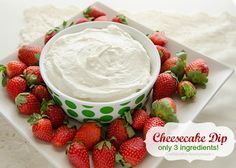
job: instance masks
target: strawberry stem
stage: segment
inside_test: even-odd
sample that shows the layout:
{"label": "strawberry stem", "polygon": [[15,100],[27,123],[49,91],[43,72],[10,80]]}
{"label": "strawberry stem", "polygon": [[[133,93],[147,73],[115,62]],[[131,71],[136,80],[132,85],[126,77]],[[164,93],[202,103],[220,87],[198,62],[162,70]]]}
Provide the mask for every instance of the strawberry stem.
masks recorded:
{"label": "strawberry stem", "polygon": [[0,71],[2,74],[2,86],[5,87],[7,83],[7,75],[6,66],[2,65],[0,65]]}

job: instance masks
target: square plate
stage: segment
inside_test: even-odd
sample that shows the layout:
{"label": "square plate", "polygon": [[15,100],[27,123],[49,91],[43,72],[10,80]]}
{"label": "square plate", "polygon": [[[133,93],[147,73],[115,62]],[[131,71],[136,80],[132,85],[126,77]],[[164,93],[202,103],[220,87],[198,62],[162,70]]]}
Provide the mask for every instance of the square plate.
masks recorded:
{"label": "square plate", "polygon": [[[193,101],[184,103],[177,97],[175,99],[177,104],[178,118],[180,122],[192,121],[200,112],[207,104],[216,93],[230,76],[233,72],[233,70],[224,65],[201,54],[194,51],[183,45],[178,43],[171,39],[170,38],[167,47],[171,52],[173,56],[176,52],[184,49],[187,53],[189,62],[197,58],[204,58],[208,63],[210,71],[209,77],[209,81],[207,85],[207,89],[198,88],[198,92],[196,97]],[[23,117],[18,113],[14,104],[10,99],[7,94],[4,88],[0,87],[0,112],[35,148],[48,160],[56,167],[60,168],[71,167],[65,155],[65,150],[59,150],[54,149],[52,145],[43,143],[39,141],[34,138],[31,132],[31,128],[27,122],[25,117]],[[153,168],[158,166],[163,158],[155,158],[149,155],[148,155],[144,161],[138,167],[146,167]],[[128,22],[129,26],[133,27],[139,30],[145,34],[149,34],[153,32],[153,31],[132,20],[128,18]],[[93,5],[100,8],[105,11],[108,15],[109,20],[110,19],[119,13],[110,8],[100,3],[97,2]],[[16,59],[17,55],[17,51],[1,60],[0,62],[4,64],[11,60]],[[82,17],[82,11],[79,14],[69,20],[70,21],[74,21],[78,18]],[[35,44],[39,44],[43,45],[43,37],[33,42]]]}

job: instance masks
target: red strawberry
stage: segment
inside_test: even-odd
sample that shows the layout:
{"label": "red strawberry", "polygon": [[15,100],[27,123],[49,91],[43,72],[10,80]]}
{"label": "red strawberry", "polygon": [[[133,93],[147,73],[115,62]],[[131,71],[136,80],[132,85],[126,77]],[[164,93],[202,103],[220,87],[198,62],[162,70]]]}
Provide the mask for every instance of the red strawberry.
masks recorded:
{"label": "red strawberry", "polygon": [[53,30],[51,30],[46,33],[44,37],[44,44],[45,44],[54,36],[60,31],[55,29]]}
{"label": "red strawberry", "polygon": [[53,128],[57,128],[62,125],[63,125],[65,118],[65,114],[60,106],[56,105],[53,101],[45,102],[47,101],[43,100],[41,110],[43,113],[47,115],[52,123]]}
{"label": "red strawberry", "polygon": [[27,84],[26,80],[21,77],[17,76],[15,77],[14,77],[8,81],[6,85],[6,89],[8,93],[11,97],[14,101],[15,99],[15,98],[18,94],[26,91],[27,89]]}
{"label": "red strawberry", "polygon": [[170,58],[165,61],[161,68],[161,73],[169,70],[170,71],[174,73],[178,78],[180,80],[182,79],[184,74],[186,65],[186,61],[187,55],[185,51],[182,51],[175,54],[178,56]]}
{"label": "red strawberry", "polygon": [[159,53],[161,60],[162,65],[165,61],[171,57],[171,54],[168,50],[168,49],[162,46],[158,45],[156,45],[156,47]]}
{"label": "red strawberry", "polygon": [[53,136],[53,131],[51,121],[48,119],[43,117],[47,117],[46,116],[38,114],[33,114],[28,120],[28,121],[32,126],[32,132],[34,136],[41,140],[46,142],[50,142],[52,140]]}
{"label": "red strawberry", "polygon": [[197,92],[195,87],[191,82],[187,81],[183,81],[179,83],[178,86],[177,91],[183,101],[184,101],[188,100],[192,98],[196,95],[196,91]]}
{"label": "red strawberry", "polygon": [[106,15],[103,11],[98,8],[93,6],[89,6],[88,8],[83,11],[83,13],[84,17],[89,18],[94,18],[95,19],[101,16],[105,16]]}
{"label": "red strawberry", "polygon": [[143,129],[143,127],[146,121],[149,117],[149,116],[146,111],[142,110],[144,109],[140,109],[135,111],[134,111],[133,115],[133,119],[132,126],[134,129],[139,130]]}
{"label": "red strawberry", "polygon": [[58,27],[56,27],[50,30],[45,34],[44,39],[44,44],[45,44],[54,36],[59,32],[67,27],[69,27],[75,24],[73,23],[75,22],[71,22],[69,25],[67,21],[63,21],[62,26]]}
{"label": "red strawberry", "polygon": [[121,15],[118,15],[114,17],[113,16],[112,22],[115,22],[125,24],[127,25],[128,24],[127,17],[125,15],[119,14]]}
{"label": "red strawberry", "polygon": [[74,23],[76,24],[85,23],[83,22],[88,22],[91,21],[87,18],[80,18]]}
{"label": "red strawberry", "polygon": [[163,127],[164,127],[165,123],[163,120],[158,117],[154,117],[147,119],[144,126],[143,131],[144,138],[145,138],[148,131],[150,129],[153,127],[158,127],[156,126]]}
{"label": "red strawberry", "polygon": [[72,165],[76,168],[90,168],[89,158],[89,154],[86,148],[83,143],[79,142],[73,142],[69,147],[69,149],[67,151],[68,158]]}
{"label": "red strawberry", "polygon": [[150,40],[156,45],[165,46],[166,45],[168,41],[163,32],[157,32],[159,31],[155,32],[149,36]]}
{"label": "red strawberry", "polygon": [[108,141],[101,141],[95,146],[94,146],[92,158],[93,158],[94,168],[115,168],[115,162],[116,148]]}
{"label": "red strawberry", "polygon": [[97,144],[100,140],[101,138],[101,134],[102,132],[101,127],[98,123],[94,122],[90,122],[86,123],[83,123],[79,129],[78,130],[75,137],[74,136],[74,141],[78,142],[78,141],[82,142],[86,146],[88,150],[91,150],[93,146]]}
{"label": "red strawberry", "polygon": [[142,138],[138,137],[137,137],[130,139],[124,142],[120,147],[119,153],[117,154],[116,159],[119,163],[120,162],[123,167],[134,167],[140,163],[145,157],[147,153],[146,149],[146,145]]}
{"label": "red strawberry", "polygon": [[42,49],[42,47],[38,45],[23,45],[18,51],[18,58],[24,63],[28,66],[33,65],[37,65],[39,64],[39,60]]}
{"label": "red strawberry", "polygon": [[52,140],[52,144],[56,147],[62,147],[71,141],[72,141],[76,133],[76,129],[75,127],[71,127],[67,125],[63,125],[58,128],[57,129],[54,135]]}
{"label": "red strawberry", "polygon": [[157,117],[161,118],[161,119],[167,123],[168,122],[178,122],[176,115],[176,105],[173,99],[172,99],[168,97],[164,98],[163,98],[159,100],[154,101],[152,104],[152,111],[151,115]]}
{"label": "red strawberry", "polygon": [[186,74],[186,80],[188,80],[193,83],[196,84],[203,85],[201,86],[205,87],[207,82],[208,82],[208,78],[206,77],[208,77],[209,69],[206,62],[202,59],[201,58],[197,59],[188,65],[185,70]]}
{"label": "red strawberry", "polygon": [[31,66],[27,67],[24,71],[24,76],[29,86],[37,84],[44,82],[41,75],[40,71],[39,66]]}
{"label": "red strawberry", "polygon": [[26,64],[23,63],[23,62],[16,60],[12,60],[14,61],[9,61],[7,65],[6,64],[6,68],[4,65],[0,65],[0,72],[5,73],[3,74],[9,78],[13,78],[14,77],[22,74],[24,70],[25,69],[27,68]]}
{"label": "red strawberry", "polygon": [[107,16],[99,16],[101,17],[97,17],[94,21],[108,21],[108,20]]}
{"label": "red strawberry", "polygon": [[120,118],[117,119],[112,121],[108,127],[107,130],[107,138],[111,140],[112,144],[118,149],[119,149],[120,145],[129,138],[133,137],[135,133],[134,132],[132,128],[124,119]]}
{"label": "red strawberry", "polygon": [[41,85],[37,85],[32,89],[31,93],[35,95],[40,102],[42,102],[44,98],[46,101],[50,101],[48,100],[52,99],[50,94],[47,89],[46,86]]}
{"label": "red strawberry", "polygon": [[154,85],[153,90],[153,100],[161,99],[162,98],[167,97],[171,97],[176,91],[178,82],[177,78],[173,73],[169,72],[164,72],[159,75]]}
{"label": "red strawberry", "polygon": [[21,93],[16,97],[15,102],[17,106],[17,107],[21,114],[28,115],[30,115],[34,113],[40,113],[40,109],[41,107],[40,103],[36,97],[33,94],[29,93],[28,93],[24,92],[26,93]]}

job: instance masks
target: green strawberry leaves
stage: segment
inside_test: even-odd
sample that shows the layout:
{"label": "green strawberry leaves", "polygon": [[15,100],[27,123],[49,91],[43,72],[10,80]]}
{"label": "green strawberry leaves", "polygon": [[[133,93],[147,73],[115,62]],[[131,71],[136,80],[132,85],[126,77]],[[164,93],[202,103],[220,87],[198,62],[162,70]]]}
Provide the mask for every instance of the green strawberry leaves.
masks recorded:
{"label": "green strawberry leaves", "polygon": [[26,95],[27,96],[30,94],[28,93],[24,92],[26,93],[22,93],[18,94],[16,98],[15,97],[15,102],[17,106],[18,107],[26,103],[27,103]]}
{"label": "green strawberry leaves", "polygon": [[186,78],[183,80],[188,80],[193,83],[196,84],[197,84],[203,87],[204,88],[206,88],[206,83],[208,82],[208,78],[207,75],[198,70],[196,71],[190,71],[190,72],[186,74]]}
{"label": "green strawberry leaves", "polygon": [[90,16],[89,15],[92,9],[90,5],[89,7],[84,10],[83,13],[84,17],[89,18]]}
{"label": "green strawberry leaves", "polygon": [[125,127],[129,138],[132,138],[135,134],[134,130],[133,129],[129,124],[126,124]]}
{"label": "green strawberry leaves", "polygon": [[128,111],[124,113],[124,118],[128,123],[132,125],[133,121],[132,120],[131,111]]}
{"label": "green strawberry leaves", "polygon": [[181,89],[181,99],[184,101],[188,100],[192,98],[196,95],[196,88],[193,86],[189,85],[186,83],[185,82]]}
{"label": "green strawberry leaves", "polygon": [[132,167],[131,164],[125,162],[125,161],[122,155],[118,152],[116,155],[115,159],[117,163],[119,163],[123,166],[121,167],[127,168],[131,168]]}
{"label": "green strawberry leaves", "polygon": [[171,71],[177,76],[179,81],[181,81],[183,77],[185,72],[186,62],[187,57],[187,53],[183,50],[184,51],[177,52],[176,55],[178,58],[177,62],[176,60],[176,65],[170,68]]}
{"label": "green strawberry leaves", "polygon": [[44,98],[41,104],[41,108],[40,111],[42,112],[46,112],[48,107],[48,104],[46,100]]}
{"label": "green strawberry leaves", "polygon": [[2,85],[4,88],[7,84],[7,77],[6,66],[2,65],[0,65],[0,71],[2,74]]}
{"label": "green strawberry leaves", "polygon": [[35,113],[33,114],[32,114],[28,120],[26,121],[32,125],[37,123],[40,119],[47,117],[47,115]]}
{"label": "green strawberry leaves", "polygon": [[161,119],[167,123],[168,122],[178,122],[178,120],[176,114],[175,115],[174,110],[168,101],[158,102],[158,100],[157,100],[152,103],[152,110],[151,115],[154,116],[161,118]]}
{"label": "green strawberry leaves", "polygon": [[68,21],[63,21],[62,26],[60,27],[54,27],[54,28],[49,30],[46,34],[49,35],[53,33],[57,33],[64,29],[73,25],[74,25],[74,22],[72,22],[69,24],[68,25]]}
{"label": "green strawberry leaves", "polygon": [[158,51],[158,52],[160,56],[160,58],[162,58],[164,54],[163,53],[162,51]]}
{"label": "green strawberry leaves", "polygon": [[97,146],[98,149],[101,150],[103,146],[104,142],[105,141],[102,141],[98,143]]}
{"label": "green strawberry leaves", "polygon": [[35,58],[39,60],[40,58],[40,53],[36,53],[38,54],[35,54]]}
{"label": "green strawberry leaves", "polygon": [[128,25],[127,17],[124,15],[120,14],[115,17],[118,17],[121,21],[122,23]]}

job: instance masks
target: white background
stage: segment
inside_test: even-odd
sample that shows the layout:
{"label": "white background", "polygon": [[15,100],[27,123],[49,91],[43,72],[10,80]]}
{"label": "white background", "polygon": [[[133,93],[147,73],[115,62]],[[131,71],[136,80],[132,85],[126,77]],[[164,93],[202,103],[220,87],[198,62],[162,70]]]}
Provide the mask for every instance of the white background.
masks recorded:
{"label": "white background", "polygon": [[[99,0],[105,3],[115,9],[121,9],[128,10],[132,12],[135,12],[147,10],[158,10],[174,12],[178,11],[185,14],[190,14],[200,12],[205,12],[211,15],[217,15],[223,12],[228,12],[236,16],[236,0]],[[0,56],[4,56],[14,51],[18,44],[19,38],[19,32],[23,25],[23,10],[32,6],[50,4],[61,6],[72,5],[78,5],[81,9],[96,1],[94,0],[0,0],[0,45],[1,47]]]}

